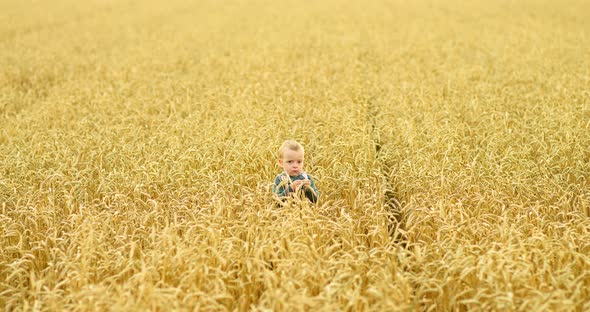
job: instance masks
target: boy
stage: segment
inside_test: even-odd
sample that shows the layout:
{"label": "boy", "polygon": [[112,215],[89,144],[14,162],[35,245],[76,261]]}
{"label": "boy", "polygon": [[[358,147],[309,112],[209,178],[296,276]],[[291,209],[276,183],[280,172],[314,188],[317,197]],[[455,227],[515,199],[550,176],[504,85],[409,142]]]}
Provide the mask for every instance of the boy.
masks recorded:
{"label": "boy", "polygon": [[304,149],[302,145],[296,141],[292,140],[288,140],[283,143],[279,149],[279,158],[278,160],[279,166],[285,170],[275,178],[273,189],[273,193],[277,195],[284,201],[289,196],[295,196],[301,198],[303,194],[311,203],[316,203],[319,197],[319,193],[312,178],[303,170],[304,160]]}

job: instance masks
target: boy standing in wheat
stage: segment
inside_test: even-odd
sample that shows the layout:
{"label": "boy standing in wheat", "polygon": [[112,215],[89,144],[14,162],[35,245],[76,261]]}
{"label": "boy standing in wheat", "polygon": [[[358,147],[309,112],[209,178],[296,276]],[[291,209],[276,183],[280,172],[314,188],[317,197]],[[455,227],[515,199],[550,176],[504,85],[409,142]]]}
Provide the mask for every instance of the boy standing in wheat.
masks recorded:
{"label": "boy standing in wheat", "polygon": [[294,140],[288,140],[283,143],[279,149],[279,157],[278,161],[279,165],[284,171],[275,178],[273,189],[273,193],[277,195],[283,200],[290,196],[303,198],[303,196],[313,203],[317,202],[319,196],[319,192],[316,187],[312,177],[305,172],[303,168],[304,164],[304,148],[300,143]]}

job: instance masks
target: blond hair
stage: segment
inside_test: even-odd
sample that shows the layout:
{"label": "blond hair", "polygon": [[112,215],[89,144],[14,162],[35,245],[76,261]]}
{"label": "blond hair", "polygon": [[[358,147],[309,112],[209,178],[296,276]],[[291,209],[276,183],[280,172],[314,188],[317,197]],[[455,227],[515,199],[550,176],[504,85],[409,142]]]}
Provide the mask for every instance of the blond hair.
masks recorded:
{"label": "blond hair", "polygon": [[304,149],[302,145],[298,142],[294,140],[285,140],[279,149],[279,158],[281,158],[282,159],[286,150],[290,150],[297,151],[301,150],[304,154]]}

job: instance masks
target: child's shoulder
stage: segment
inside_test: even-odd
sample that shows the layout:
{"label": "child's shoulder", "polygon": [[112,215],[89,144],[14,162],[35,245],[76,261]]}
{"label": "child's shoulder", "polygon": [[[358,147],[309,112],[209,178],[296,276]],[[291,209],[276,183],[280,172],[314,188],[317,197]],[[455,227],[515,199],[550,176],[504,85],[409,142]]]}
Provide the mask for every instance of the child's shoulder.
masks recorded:
{"label": "child's shoulder", "polygon": [[287,179],[286,174],[287,173],[283,172],[279,174],[275,177],[275,181],[283,181]]}
{"label": "child's shoulder", "polygon": [[307,179],[313,179],[315,176],[305,172],[301,174],[303,175],[302,176]]}

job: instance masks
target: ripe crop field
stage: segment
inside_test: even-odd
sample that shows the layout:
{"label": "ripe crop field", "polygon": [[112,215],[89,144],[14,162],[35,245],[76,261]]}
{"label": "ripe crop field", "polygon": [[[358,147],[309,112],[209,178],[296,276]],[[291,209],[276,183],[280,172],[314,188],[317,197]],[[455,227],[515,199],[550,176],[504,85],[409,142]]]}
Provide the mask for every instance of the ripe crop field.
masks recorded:
{"label": "ripe crop field", "polygon": [[[581,0],[466,1],[206,0],[200,1],[0,0],[0,308],[7,310],[156,310],[401,311],[496,310],[540,311],[545,310],[590,311],[590,2]],[[306,171],[314,176],[322,197],[316,205],[298,201],[278,209],[271,196],[272,182],[281,169],[277,166],[278,148],[285,139],[296,139],[305,146]]]}

